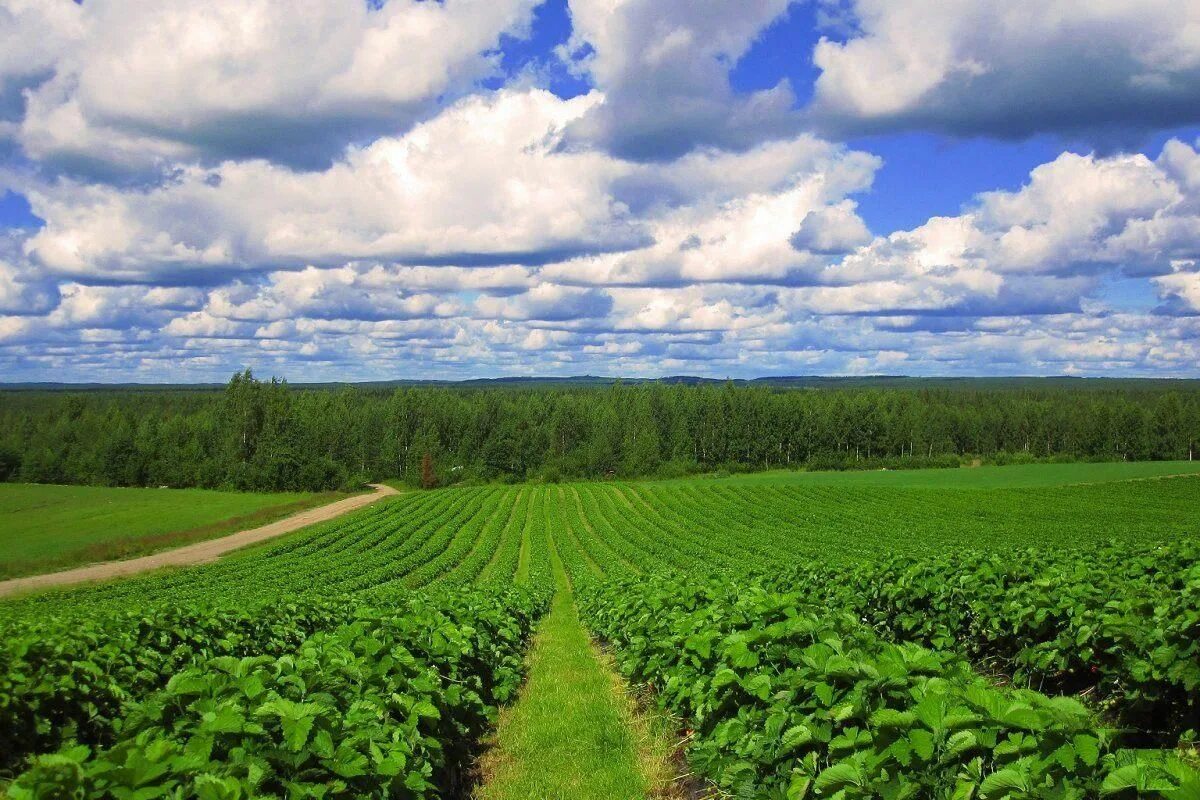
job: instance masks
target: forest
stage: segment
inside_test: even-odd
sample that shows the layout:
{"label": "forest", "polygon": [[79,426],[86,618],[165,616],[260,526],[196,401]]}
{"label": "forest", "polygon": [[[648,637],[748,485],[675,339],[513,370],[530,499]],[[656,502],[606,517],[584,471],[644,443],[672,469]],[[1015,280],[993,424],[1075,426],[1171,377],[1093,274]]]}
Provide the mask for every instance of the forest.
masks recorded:
{"label": "forest", "polygon": [[0,480],[68,484],[226,488],[263,491],[353,488],[371,480],[398,479],[413,485],[497,481],[663,476],[786,468],[853,469],[954,466],[977,459],[991,463],[1040,460],[1191,460],[1200,437],[1200,392],[1190,383],[1115,381],[1107,385],[1074,388],[1055,381],[906,387],[798,388],[758,385],[637,382],[598,386],[537,385],[484,388],[451,386],[300,388],[278,379],[259,380],[248,370],[234,375],[224,389],[0,391]]}

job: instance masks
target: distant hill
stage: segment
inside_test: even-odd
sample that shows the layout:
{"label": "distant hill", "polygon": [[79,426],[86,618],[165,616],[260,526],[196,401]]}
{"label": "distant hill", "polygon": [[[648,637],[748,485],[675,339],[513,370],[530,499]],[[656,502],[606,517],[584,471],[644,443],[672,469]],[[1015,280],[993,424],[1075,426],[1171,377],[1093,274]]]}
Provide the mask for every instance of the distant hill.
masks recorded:
{"label": "distant hill", "polygon": [[[859,388],[988,390],[1003,389],[1090,389],[1109,391],[1126,389],[1200,391],[1199,379],[1077,377],[1072,376],[922,377],[895,375],[841,376],[766,376],[748,379],[734,379],[679,375],[656,378],[579,375],[575,376],[514,376],[457,380],[402,379],[358,382],[294,382],[289,384],[295,389],[326,390],[350,387],[372,390],[418,387],[477,389],[581,388],[609,386],[619,382],[625,384],[656,382],[665,384],[763,386],[785,389],[844,389]],[[16,382],[0,384],[0,392],[113,392],[222,391],[225,383],[197,383],[193,384]]]}

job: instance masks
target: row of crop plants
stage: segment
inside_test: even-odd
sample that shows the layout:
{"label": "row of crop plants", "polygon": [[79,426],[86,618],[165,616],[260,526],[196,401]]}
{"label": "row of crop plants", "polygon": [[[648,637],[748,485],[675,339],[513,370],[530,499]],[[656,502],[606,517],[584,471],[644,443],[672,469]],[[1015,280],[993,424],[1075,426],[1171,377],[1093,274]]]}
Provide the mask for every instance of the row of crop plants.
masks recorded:
{"label": "row of crop plants", "polygon": [[[1124,542],[1141,545],[1165,540],[1187,531],[1197,497],[1197,479],[1191,477],[1146,481],[1129,481],[1093,486],[981,489],[959,488],[951,489],[764,484],[743,486],[713,481],[626,484],[619,488],[632,499],[643,498],[653,510],[641,514],[651,526],[657,523],[679,537],[690,532],[680,527],[683,516],[689,520],[691,533],[723,534],[731,523],[745,548],[772,548],[776,556],[819,558],[823,561],[847,562],[899,551],[919,555],[975,546],[1003,549],[1022,546],[1101,544],[1111,526],[1119,525]],[[595,491],[611,491],[611,487],[596,487]]]}
{"label": "row of crop plants", "polygon": [[[1040,549],[965,551],[871,559],[893,534],[866,525],[847,546],[861,551],[858,556],[797,560],[798,546],[786,516],[823,511],[796,507],[790,493],[647,485],[562,488],[576,495],[582,516],[559,551],[579,591],[584,621],[614,649],[629,679],[652,686],[659,701],[688,727],[689,759],[699,772],[736,797],[945,797],[949,798],[1200,797],[1200,780],[1194,770],[1200,679],[1200,547],[1186,543],[1080,549],[1053,535]],[[621,559],[596,562],[589,537],[598,535]],[[740,493],[761,501],[751,512]]]}
{"label": "row of crop plants", "polygon": [[915,641],[932,647],[956,650],[987,670],[1002,674],[1016,683],[1052,693],[1082,695],[1120,729],[1124,742],[1170,746],[1194,743],[1200,728],[1200,542],[1183,541],[1135,549],[1119,543],[1086,551],[1017,550],[1004,553],[969,551],[948,555],[893,558],[850,566],[810,566],[788,572],[789,585],[826,605],[849,610],[881,634],[896,641]]}
{"label": "row of crop plants", "polygon": [[[750,541],[754,532],[717,509],[676,506],[671,513],[699,517],[725,532],[713,545],[713,560],[726,567],[765,571],[787,570],[792,586],[827,604],[851,610],[888,638],[959,650],[984,670],[1048,692],[1081,694],[1139,740],[1173,743],[1177,737],[1200,729],[1200,613],[1197,608],[1197,547],[1184,542],[1131,548],[1123,543],[1088,550],[1051,548],[993,551],[956,551],[950,554],[890,557],[881,562],[861,560],[840,563],[766,555]],[[649,570],[678,564],[642,554],[641,565]],[[695,560],[690,572],[712,565]]]}
{"label": "row of crop plants", "polygon": [[[548,593],[515,588],[503,593],[484,591],[399,595],[386,604],[339,603],[313,611],[331,622],[285,652],[257,646],[253,655],[228,654],[200,659],[172,674],[163,687],[125,705],[100,745],[76,744],[38,759],[7,788],[11,800],[59,797],[166,797],[233,798],[267,796],[347,798],[454,796],[464,784],[479,739],[520,684],[523,655],[534,625],[548,604]],[[38,708],[39,722],[52,710]]]}
{"label": "row of crop plants", "polygon": [[696,771],[733,796],[795,800],[808,797],[861,798],[953,798],[957,800],[1013,798],[1158,797],[1179,800],[1200,796],[1200,774],[1168,752],[1121,750],[1119,736],[1079,699],[1000,685],[979,673],[958,653],[887,640],[854,615],[815,601],[811,591],[795,590],[790,575],[734,578],[728,575],[707,579],[668,571],[615,581],[583,581],[580,593],[582,618],[614,651],[627,678],[653,688],[659,703],[688,727],[688,758]]}
{"label": "row of crop plants", "polygon": [[91,589],[54,593],[0,606],[0,780],[11,798],[92,797],[433,797],[459,794],[473,751],[499,706],[514,694],[532,627],[549,604],[548,505],[535,493],[508,488],[443,491],[406,496],[215,565],[147,577]]}
{"label": "row of crop plants", "polygon": [[[716,531],[709,560],[691,559],[690,572],[716,564],[737,571],[787,572],[789,585],[825,606],[849,610],[886,638],[958,651],[983,671],[1047,693],[1079,695],[1121,730],[1123,741],[1140,745],[1189,745],[1200,731],[1200,547],[1185,540],[1131,547],[1127,542],[1081,548],[1050,535],[1040,548],[938,551],[881,558],[788,558],[785,525],[769,531],[758,520],[809,514],[812,510],[767,502],[768,493],[755,492],[761,506],[752,512],[737,502],[732,489],[689,486],[667,487],[626,487],[626,494],[641,501],[646,528],[656,528],[665,541],[680,543],[672,528]],[[678,567],[680,561],[644,556],[643,568]],[[866,527],[856,536],[874,550],[880,531]],[[1168,480],[1137,488],[1150,494],[1174,486]],[[1072,512],[1092,519],[1104,510],[1083,508]],[[713,502],[713,494],[727,498],[728,504]]]}

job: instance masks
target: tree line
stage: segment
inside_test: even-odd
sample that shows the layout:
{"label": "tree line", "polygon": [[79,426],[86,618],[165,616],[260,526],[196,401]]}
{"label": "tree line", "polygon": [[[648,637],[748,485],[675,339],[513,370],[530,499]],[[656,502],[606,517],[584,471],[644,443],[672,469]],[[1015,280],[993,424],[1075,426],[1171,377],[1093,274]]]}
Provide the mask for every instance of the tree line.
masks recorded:
{"label": "tree line", "polygon": [[231,488],[245,490],[315,490],[353,487],[372,480],[399,479],[418,486],[472,481],[625,477],[782,468],[858,468],[951,465],[975,458],[993,462],[1045,459],[1145,460],[1193,458],[1200,435],[1200,390],[1121,382],[1108,389],[1035,388],[1024,382],[1012,388],[798,389],[756,386],[641,383],[594,387],[457,388],[453,387],[297,389],[278,379],[258,380],[248,371],[236,374],[223,390],[0,392],[0,480],[103,485]]}

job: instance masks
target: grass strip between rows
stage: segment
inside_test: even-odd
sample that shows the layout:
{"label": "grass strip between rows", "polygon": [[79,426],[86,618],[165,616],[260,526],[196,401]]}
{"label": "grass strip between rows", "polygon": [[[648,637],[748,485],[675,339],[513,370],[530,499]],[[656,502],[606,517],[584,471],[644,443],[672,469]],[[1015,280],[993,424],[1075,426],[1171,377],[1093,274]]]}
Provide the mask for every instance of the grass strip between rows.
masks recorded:
{"label": "grass strip between rows", "polygon": [[671,744],[664,726],[639,713],[637,705],[607,657],[597,651],[580,622],[575,606],[573,592],[562,564],[552,545],[550,556],[557,591],[552,606],[530,650],[527,681],[514,705],[502,710],[494,744],[482,761],[483,782],[476,795],[479,800],[628,800],[672,797]]}

